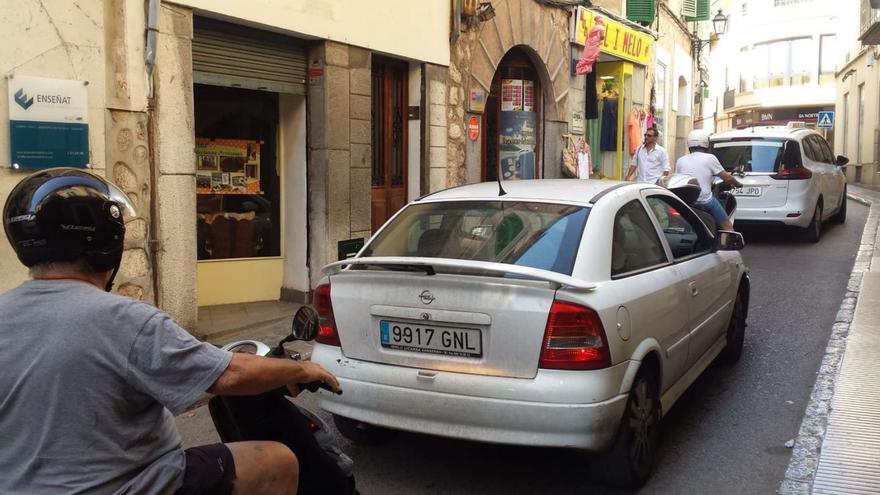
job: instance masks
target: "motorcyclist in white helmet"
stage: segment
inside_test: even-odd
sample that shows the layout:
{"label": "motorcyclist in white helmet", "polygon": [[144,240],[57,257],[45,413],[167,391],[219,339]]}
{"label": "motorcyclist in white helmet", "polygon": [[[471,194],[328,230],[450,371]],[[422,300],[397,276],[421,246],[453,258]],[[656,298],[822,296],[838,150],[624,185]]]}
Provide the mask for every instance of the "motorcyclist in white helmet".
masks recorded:
{"label": "motorcyclist in white helmet", "polygon": [[675,166],[676,173],[690,175],[696,178],[700,185],[701,193],[697,200],[697,206],[702,206],[711,213],[721,230],[733,230],[733,225],[719,201],[712,195],[712,182],[714,176],[718,176],[726,183],[736,187],[742,187],[741,183],[734,177],[730,173],[726,172],[716,157],[709,152],[709,143],[710,131],[703,129],[695,129],[690,132],[687,139],[687,145],[690,153],[678,159]]}

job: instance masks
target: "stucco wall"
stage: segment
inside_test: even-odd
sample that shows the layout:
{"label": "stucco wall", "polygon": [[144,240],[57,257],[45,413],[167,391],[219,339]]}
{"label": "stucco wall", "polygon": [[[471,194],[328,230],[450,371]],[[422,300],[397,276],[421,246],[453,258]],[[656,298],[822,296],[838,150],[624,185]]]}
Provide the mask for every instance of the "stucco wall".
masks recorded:
{"label": "stucco wall", "polygon": [[175,3],[195,8],[199,14],[232,18],[260,28],[275,28],[291,34],[325,39],[377,51],[446,66],[449,60],[449,46],[444,42],[426,42],[426,40],[448,40],[451,4],[449,0],[379,0],[361,1],[339,0],[289,0],[285,1],[271,0],[176,0]]}

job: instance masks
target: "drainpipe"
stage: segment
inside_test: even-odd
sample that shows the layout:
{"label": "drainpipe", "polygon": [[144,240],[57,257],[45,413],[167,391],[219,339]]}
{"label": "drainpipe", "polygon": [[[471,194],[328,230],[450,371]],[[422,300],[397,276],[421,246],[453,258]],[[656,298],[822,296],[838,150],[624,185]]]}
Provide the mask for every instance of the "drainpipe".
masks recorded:
{"label": "drainpipe", "polygon": [[155,106],[153,75],[153,71],[155,67],[158,17],[160,0],[149,0],[146,30],[145,65],[147,84],[147,110],[146,114],[148,133],[150,184],[150,211],[148,255],[152,265],[152,286],[156,307],[161,305],[159,289],[159,267],[157,261],[157,254],[161,248],[159,238],[159,213],[158,200],[156,191],[158,186],[158,173],[156,159],[156,129],[154,116]]}
{"label": "drainpipe", "polygon": [[156,40],[158,19],[158,15],[160,0],[149,0],[146,34],[145,64],[147,80],[147,95],[148,99],[153,99],[153,81],[152,76],[155,65],[156,51]]}

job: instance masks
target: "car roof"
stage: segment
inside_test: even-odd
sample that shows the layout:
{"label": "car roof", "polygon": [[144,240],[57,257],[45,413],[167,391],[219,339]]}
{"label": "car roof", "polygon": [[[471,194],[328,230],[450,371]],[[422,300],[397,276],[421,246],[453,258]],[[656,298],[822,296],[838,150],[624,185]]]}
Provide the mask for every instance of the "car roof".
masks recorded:
{"label": "car roof", "polygon": [[481,200],[502,199],[507,201],[512,200],[529,200],[533,201],[590,203],[596,196],[613,189],[633,183],[628,182],[605,180],[547,179],[502,181],[502,185],[507,194],[499,197],[498,183],[493,181],[463,185],[435,192],[419,198],[416,202],[424,201],[461,200]]}
{"label": "car roof", "polygon": [[711,135],[710,140],[717,141],[738,138],[798,138],[816,132],[807,128],[792,128],[785,126],[754,126],[747,128],[722,131]]}

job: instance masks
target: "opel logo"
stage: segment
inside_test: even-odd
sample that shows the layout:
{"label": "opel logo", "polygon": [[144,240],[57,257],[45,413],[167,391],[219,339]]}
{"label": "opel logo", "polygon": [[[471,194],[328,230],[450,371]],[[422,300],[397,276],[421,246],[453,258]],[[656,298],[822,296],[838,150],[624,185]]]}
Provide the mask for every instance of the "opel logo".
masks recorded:
{"label": "opel logo", "polygon": [[428,290],[425,290],[420,293],[419,297],[421,301],[422,302],[427,305],[432,303],[435,299],[435,298],[432,292]]}

